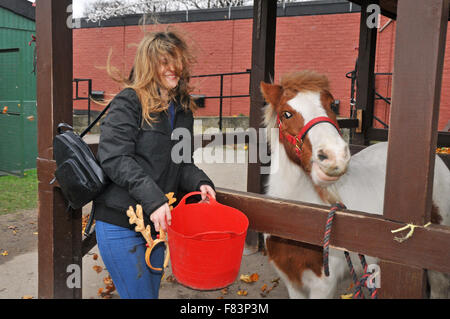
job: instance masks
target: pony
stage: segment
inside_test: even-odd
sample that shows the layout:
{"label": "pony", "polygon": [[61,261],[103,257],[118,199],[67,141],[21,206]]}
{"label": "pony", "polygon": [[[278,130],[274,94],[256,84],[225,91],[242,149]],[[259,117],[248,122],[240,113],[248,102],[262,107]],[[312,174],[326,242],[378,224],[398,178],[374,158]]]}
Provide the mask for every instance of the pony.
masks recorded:
{"label": "pony", "polygon": [[[263,123],[269,133],[273,127],[280,129],[278,138],[271,138],[271,134],[267,134],[271,152],[271,167],[266,186],[266,194],[270,196],[323,205],[342,203],[349,209],[375,214],[382,214],[383,210],[387,152],[387,142],[377,143],[351,156],[348,144],[340,134],[335,114],[331,108],[334,99],[330,91],[328,77],[313,71],[301,71],[284,75],[279,84],[260,83],[261,92],[267,104],[264,110]],[[330,249],[329,258],[329,276],[324,275],[322,249],[323,248],[285,239],[264,233],[264,243],[269,260],[286,285],[290,298],[336,298],[338,284],[350,276],[348,266],[342,251]],[[443,161],[436,155],[434,178],[432,220],[435,224],[450,225],[450,172]],[[431,271],[427,271],[431,298],[449,298],[450,275]],[[367,257],[367,264],[379,263],[376,258]],[[359,274],[363,270],[354,262],[356,270]]]}

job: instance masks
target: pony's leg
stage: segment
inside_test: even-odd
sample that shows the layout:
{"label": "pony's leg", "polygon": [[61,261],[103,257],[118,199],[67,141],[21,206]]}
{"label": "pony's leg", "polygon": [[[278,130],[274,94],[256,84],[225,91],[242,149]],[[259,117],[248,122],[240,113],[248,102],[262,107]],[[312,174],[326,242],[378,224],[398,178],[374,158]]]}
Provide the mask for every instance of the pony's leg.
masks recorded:
{"label": "pony's leg", "polygon": [[290,299],[306,299],[309,297],[308,296],[307,292],[296,284],[291,281],[286,274],[282,271],[272,262],[271,263],[278,274],[280,278],[284,283],[287,289],[289,296]]}
{"label": "pony's leg", "polygon": [[343,252],[335,249],[330,249],[329,264],[330,275],[326,277],[323,272],[320,277],[311,271],[307,271],[303,274],[302,281],[306,287],[308,287],[310,292],[308,297],[311,299],[331,299],[337,297],[337,291],[338,283],[349,276],[347,265]]}
{"label": "pony's leg", "polygon": [[430,299],[446,299],[450,298],[450,274],[446,274],[434,271],[428,270],[427,272],[428,276],[428,280],[430,285]]}
{"label": "pony's leg", "polygon": [[309,294],[309,299],[331,299],[335,297],[336,293],[337,281],[335,277],[330,275],[330,277],[326,277],[322,274],[319,278],[315,273],[310,270],[308,270],[303,273],[302,280],[305,286],[309,288],[310,293]]}
{"label": "pony's leg", "polygon": [[287,288],[290,300],[291,299],[306,299],[309,297],[308,296],[307,292],[303,289],[299,287],[290,281],[283,280]]}

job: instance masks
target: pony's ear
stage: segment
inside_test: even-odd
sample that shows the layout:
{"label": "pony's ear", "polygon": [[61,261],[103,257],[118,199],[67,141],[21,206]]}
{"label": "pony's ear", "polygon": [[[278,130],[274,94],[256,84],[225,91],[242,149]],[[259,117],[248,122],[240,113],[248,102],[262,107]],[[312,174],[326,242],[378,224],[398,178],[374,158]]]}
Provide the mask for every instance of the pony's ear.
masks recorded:
{"label": "pony's ear", "polygon": [[324,90],[321,95],[321,98],[323,106],[329,108],[331,111],[331,107],[335,100],[334,99],[333,95],[328,90]]}
{"label": "pony's ear", "polygon": [[279,85],[265,83],[265,82],[261,81],[260,83],[261,91],[266,102],[272,104],[270,105],[275,106],[278,104],[282,94],[282,87]]}
{"label": "pony's ear", "polygon": [[337,115],[333,110],[332,105],[333,105],[335,100],[334,99],[333,95],[327,90],[324,90],[321,94],[321,100],[322,104],[326,111],[328,116],[333,120],[336,121],[336,117]]}

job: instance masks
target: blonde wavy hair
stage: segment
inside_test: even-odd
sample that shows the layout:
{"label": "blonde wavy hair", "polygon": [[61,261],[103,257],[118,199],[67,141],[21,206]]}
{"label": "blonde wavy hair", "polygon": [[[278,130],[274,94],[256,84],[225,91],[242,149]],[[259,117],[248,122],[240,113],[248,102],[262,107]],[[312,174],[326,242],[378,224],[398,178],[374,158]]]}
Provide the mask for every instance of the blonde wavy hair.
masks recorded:
{"label": "blonde wavy hair", "polygon": [[196,107],[195,103],[190,94],[193,90],[189,83],[191,75],[191,68],[195,59],[183,38],[176,32],[172,30],[161,31],[146,33],[138,46],[134,61],[134,65],[129,77],[124,77],[118,69],[111,65],[111,61],[112,51],[110,51],[107,62],[106,69],[109,76],[115,81],[121,84],[124,88],[131,88],[135,90],[138,96],[142,106],[142,117],[149,124],[155,121],[154,115],[159,113],[168,109],[168,103],[161,96],[159,88],[165,88],[162,80],[158,72],[161,65],[166,64],[174,66],[174,72],[180,79],[177,86],[173,89],[167,90],[169,99],[176,99],[182,105],[183,109],[194,111]]}

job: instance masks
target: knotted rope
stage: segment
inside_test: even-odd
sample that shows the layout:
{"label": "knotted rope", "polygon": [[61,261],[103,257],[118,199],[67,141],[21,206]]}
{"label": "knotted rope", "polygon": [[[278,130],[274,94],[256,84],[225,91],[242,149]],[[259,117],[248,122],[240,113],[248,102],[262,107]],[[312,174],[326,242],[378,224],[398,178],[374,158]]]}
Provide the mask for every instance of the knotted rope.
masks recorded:
{"label": "knotted rope", "polygon": [[[354,293],[346,296],[350,296],[355,299],[364,299],[365,297],[362,289],[365,285],[369,290],[371,299],[377,299],[377,288],[371,288],[367,286],[367,281],[373,273],[368,273],[368,266],[366,261],[364,255],[358,254],[361,263],[364,271],[364,273],[359,281],[350,258],[350,254],[348,251],[344,251],[344,255],[346,259],[355,287]],[[345,209],[346,207],[341,203],[337,203],[329,211],[325,229],[323,244],[323,264],[325,276],[329,277],[329,248],[332,225],[336,211],[339,209]]]}
{"label": "knotted rope", "polygon": [[401,243],[410,238],[413,234],[416,227],[421,227],[425,228],[432,224],[430,222],[422,226],[411,224],[407,224],[406,226],[399,228],[395,230],[391,230],[391,233],[396,233],[407,229],[410,228],[410,231],[403,237],[394,237],[394,240],[400,243]]}

